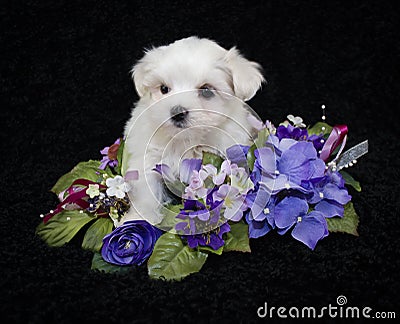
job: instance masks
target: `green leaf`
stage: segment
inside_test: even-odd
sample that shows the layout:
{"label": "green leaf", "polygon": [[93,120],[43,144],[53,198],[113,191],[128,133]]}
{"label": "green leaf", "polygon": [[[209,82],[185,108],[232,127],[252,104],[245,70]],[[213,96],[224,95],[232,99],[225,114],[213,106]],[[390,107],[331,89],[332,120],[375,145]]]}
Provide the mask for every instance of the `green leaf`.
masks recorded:
{"label": "green leaf", "polygon": [[357,228],[359,223],[359,218],[354,208],[353,204],[350,202],[344,206],[344,214],[342,218],[338,217],[330,218],[325,219],[327,220],[328,228],[329,232],[341,232],[350,234],[358,236]]}
{"label": "green leaf", "polygon": [[234,251],[245,252],[251,252],[249,242],[248,229],[248,225],[242,222],[238,222],[240,223],[235,223],[231,224],[231,231],[225,234],[226,236],[224,248],[224,252]]}
{"label": "green leaf", "polygon": [[176,218],[183,206],[182,204],[177,205],[169,204],[165,206],[163,206],[161,211],[163,215],[164,216],[162,221],[156,226],[159,228],[163,230],[164,231],[168,231],[175,230],[175,225],[183,221],[184,220]]}
{"label": "green leaf", "polygon": [[350,174],[343,170],[341,170],[339,171],[343,178],[346,184],[352,186],[356,191],[361,192],[361,188],[360,183],[353,178]]}
{"label": "green leaf", "polygon": [[200,271],[208,256],[208,254],[203,252],[190,249],[187,245],[184,245],[180,237],[177,235],[169,233],[165,233],[157,240],[152,254],[148,261],[148,272],[150,277],[154,279],[176,280],[180,280],[192,273]]}
{"label": "green leaf", "polygon": [[257,138],[255,139],[254,144],[250,147],[246,157],[247,157],[247,163],[250,170],[251,171],[253,170],[255,161],[255,157],[254,152],[256,149],[264,147],[268,138],[269,134],[269,130],[265,128],[258,132]]}
{"label": "green leaf", "polygon": [[223,161],[223,158],[218,155],[215,154],[210,152],[203,152],[202,161],[202,165],[211,164],[214,166],[218,169],[220,169],[220,167]]}
{"label": "green leaf", "polygon": [[246,157],[247,159],[247,163],[250,170],[251,171],[253,171],[254,167],[254,164],[256,159],[254,153],[257,147],[254,143],[249,149]]}
{"label": "green leaf", "polygon": [[308,128],[308,134],[311,135],[328,135],[330,134],[332,130],[332,126],[328,125],[327,123],[321,122],[317,122],[316,124],[311,127]]}
{"label": "green leaf", "polygon": [[219,249],[215,250],[208,246],[200,246],[200,245],[196,248],[200,251],[207,253],[211,253],[215,254],[220,255],[222,254],[224,250],[224,246],[221,246]]}
{"label": "green leaf", "polygon": [[112,231],[113,227],[113,223],[110,218],[106,218],[100,218],[93,223],[88,229],[85,234],[82,244],[82,248],[88,250],[95,252],[100,252],[103,242],[103,238]]}
{"label": "green leaf", "polygon": [[101,271],[107,273],[125,273],[129,271],[133,267],[129,266],[120,266],[109,263],[105,261],[102,257],[100,253],[94,253],[93,259],[92,260],[91,269]]}
{"label": "green leaf", "polygon": [[309,135],[324,135],[322,136],[328,135],[330,134],[333,128],[333,127],[328,124],[324,122],[317,122],[317,123],[312,126],[313,127],[308,127],[307,130]]}
{"label": "green leaf", "polygon": [[71,186],[74,181],[81,178],[93,181],[98,181],[99,177],[98,173],[102,171],[98,169],[100,165],[100,161],[96,160],[88,160],[90,161],[82,162],[78,163],[71,171],[61,177],[53,187],[51,191],[58,195],[58,194],[66,189]]}
{"label": "green leaf", "polygon": [[124,176],[128,168],[127,164],[129,159],[131,155],[128,151],[127,147],[124,142],[121,158],[121,164],[120,173],[123,177]]}
{"label": "green leaf", "polygon": [[94,218],[86,213],[81,213],[77,210],[65,210],[55,215],[46,223],[42,223],[38,226],[36,230],[36,234],[44,240],[48,245],[56,247],[62,246],[71,240],[78,232],[83,226],[93,220]]}
{"label": "green leaf", "polygon": [[255,139],[254,143],[258,149],[259,148],[264,147],[269,136],[269,131],[266,127],[258,132],[257,138]]}

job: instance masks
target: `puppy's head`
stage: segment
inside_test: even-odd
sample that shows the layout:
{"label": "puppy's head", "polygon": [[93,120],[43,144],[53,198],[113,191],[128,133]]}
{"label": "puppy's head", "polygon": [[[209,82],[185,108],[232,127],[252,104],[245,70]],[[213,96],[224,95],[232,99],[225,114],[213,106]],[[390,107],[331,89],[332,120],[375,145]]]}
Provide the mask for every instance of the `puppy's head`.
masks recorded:
{"label": "puppy's head", "polygon": [[147,50],[144,56],[132,69],[132,75],[141,102],[150,105],[155,103],[159,106],[156,117],[159,121],[169,119],[169,125],[179,128],[203,124],[201,123],[216,124],[222,120],[214,114],[224,115],[230,114],[226,99],[220,94],[225,94],[246,101],[252,98],[260,87],[264,79],[260,71],[260,67],[257,63],[249,61],[242,56],[236,48],[226,50],[211,40],[194,37],[190,37],[175,42],[167,46],[163,46]]}

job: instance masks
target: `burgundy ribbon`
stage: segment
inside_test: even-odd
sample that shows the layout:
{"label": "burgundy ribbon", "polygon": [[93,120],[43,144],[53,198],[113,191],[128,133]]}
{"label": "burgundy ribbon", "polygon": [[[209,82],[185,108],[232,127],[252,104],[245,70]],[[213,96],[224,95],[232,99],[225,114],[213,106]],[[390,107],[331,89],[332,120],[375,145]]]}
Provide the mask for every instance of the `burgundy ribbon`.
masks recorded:
{"label": "burgundy ribbon", "polygon": [[[88,208],[89,204],[86,199],[82,199],[87,197],[86,190],[90,184],[95,184],[99,185],[99,188],[107,188],[103,185],[86,179],[76,179],[66,191],[70,194],[61,202],[57,205],[56,209],[49,213],[43,218],[43,222],[46,223],[55,215],[59,213],[64,210],[64,206],[68,204],[75,204],[84,209]],[[76,186],[82,186],[82,189],[78,191],[74,190]]]}
{"label": "burgundy ribbon", "polygon": [[333,127],[333,128],[320,153],[320,158],[326,162],[337,147],[342,144],[342,150],[344,146],[345,145],[348,131],[348,129],[346,125],[337,125]]}

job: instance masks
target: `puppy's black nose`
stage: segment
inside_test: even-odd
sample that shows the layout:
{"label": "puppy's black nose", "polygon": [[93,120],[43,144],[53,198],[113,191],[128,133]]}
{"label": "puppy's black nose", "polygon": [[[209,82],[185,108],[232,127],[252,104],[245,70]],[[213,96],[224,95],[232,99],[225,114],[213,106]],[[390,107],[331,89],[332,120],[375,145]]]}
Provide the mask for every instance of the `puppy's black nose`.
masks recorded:
{"label": "puppy's black nose", "polygon": [[182,127],[184,122],[187,117],[188,113],[187,109],[179,105],[175,106],[171,109],[171,117],[174,123],[175,124],[180,127]]}

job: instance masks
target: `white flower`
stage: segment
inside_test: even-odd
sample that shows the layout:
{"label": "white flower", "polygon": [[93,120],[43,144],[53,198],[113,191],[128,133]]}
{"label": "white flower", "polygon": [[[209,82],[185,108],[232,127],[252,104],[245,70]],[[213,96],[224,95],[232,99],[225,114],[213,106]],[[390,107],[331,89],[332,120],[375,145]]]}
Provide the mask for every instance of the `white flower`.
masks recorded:
{"label": "white flower", "polygon": [[248,190],[254,189],[254,185],[245,169],[241,167],[238,167],[236,171],[232,173],[230,177],[231,181],[231,186],[238,189],[241,194],[247,194]]}
{"label": "white flower", "polygon": [[272,135],[276,134],[276,129],[274,125],[273,125],[271,121],[267,120],[266,119],[265,125],[268,130],[271,133],[269,134],[274,134]]}
{"label": "white flower", "polygon": [[217,173],[217,168],[211,164],[206,164],[208,165],[203,165],[201,170],[199,172],[199,176],[203,181],[210,176],[215,176]]}
{"label": "white flower", "polygon": [[125,197],[125,193],[129,192],[131,188],[131,186],[126,182],[122,176],[117,175],[116,177],[112,178],[108,178],[106,181],[107,188],[106,192],[108,196],[116,196],[116,197],[121,199]]}
{"label": "white flower", "polygon": [[227,175],[229,176],[229,175],[233,174],[237,171],[238,167],[236,164],[232,164],[230,160],[224,160],[221,166],[221,169],[219,174],[217,174],[213,175],[213,183],[216,185],[220,185],[224,183]]}
{"label": "white flower", "polygon": [[89,184],[89,185],[86,191],[86,194],[88,194],[90,198],[93,198],[100,195],[99,186],[98,184]]}
{"label": "white flower", "polygon": [[235,221],[239,221],[243,215],[243,211],[247,209],[245,202],[245,196],[240,194],[239,189],[238,189],[227,184],[222,184],[218,190],[213,193],[213,200],[218,201],[222,200],[225,208],[224,214],[224,218],[230,220]]}
{"label": "white flower", "polygon": [[299,116],[295,117],[291,114],[287,116],[288,120],[293,123],[294,126],[297,127],[305,127],[307,126],[303,123],[303,119],[300,117]]}
{"label": "white flower", "polygon": [[204,198],[207,194],[207,190],[204,186],[204,181],[201,175],[197,170],[193,170],[191,176],[189,185],[185,188],[185,193],[184,198],[187,199],[195,199],[195,197]]}

